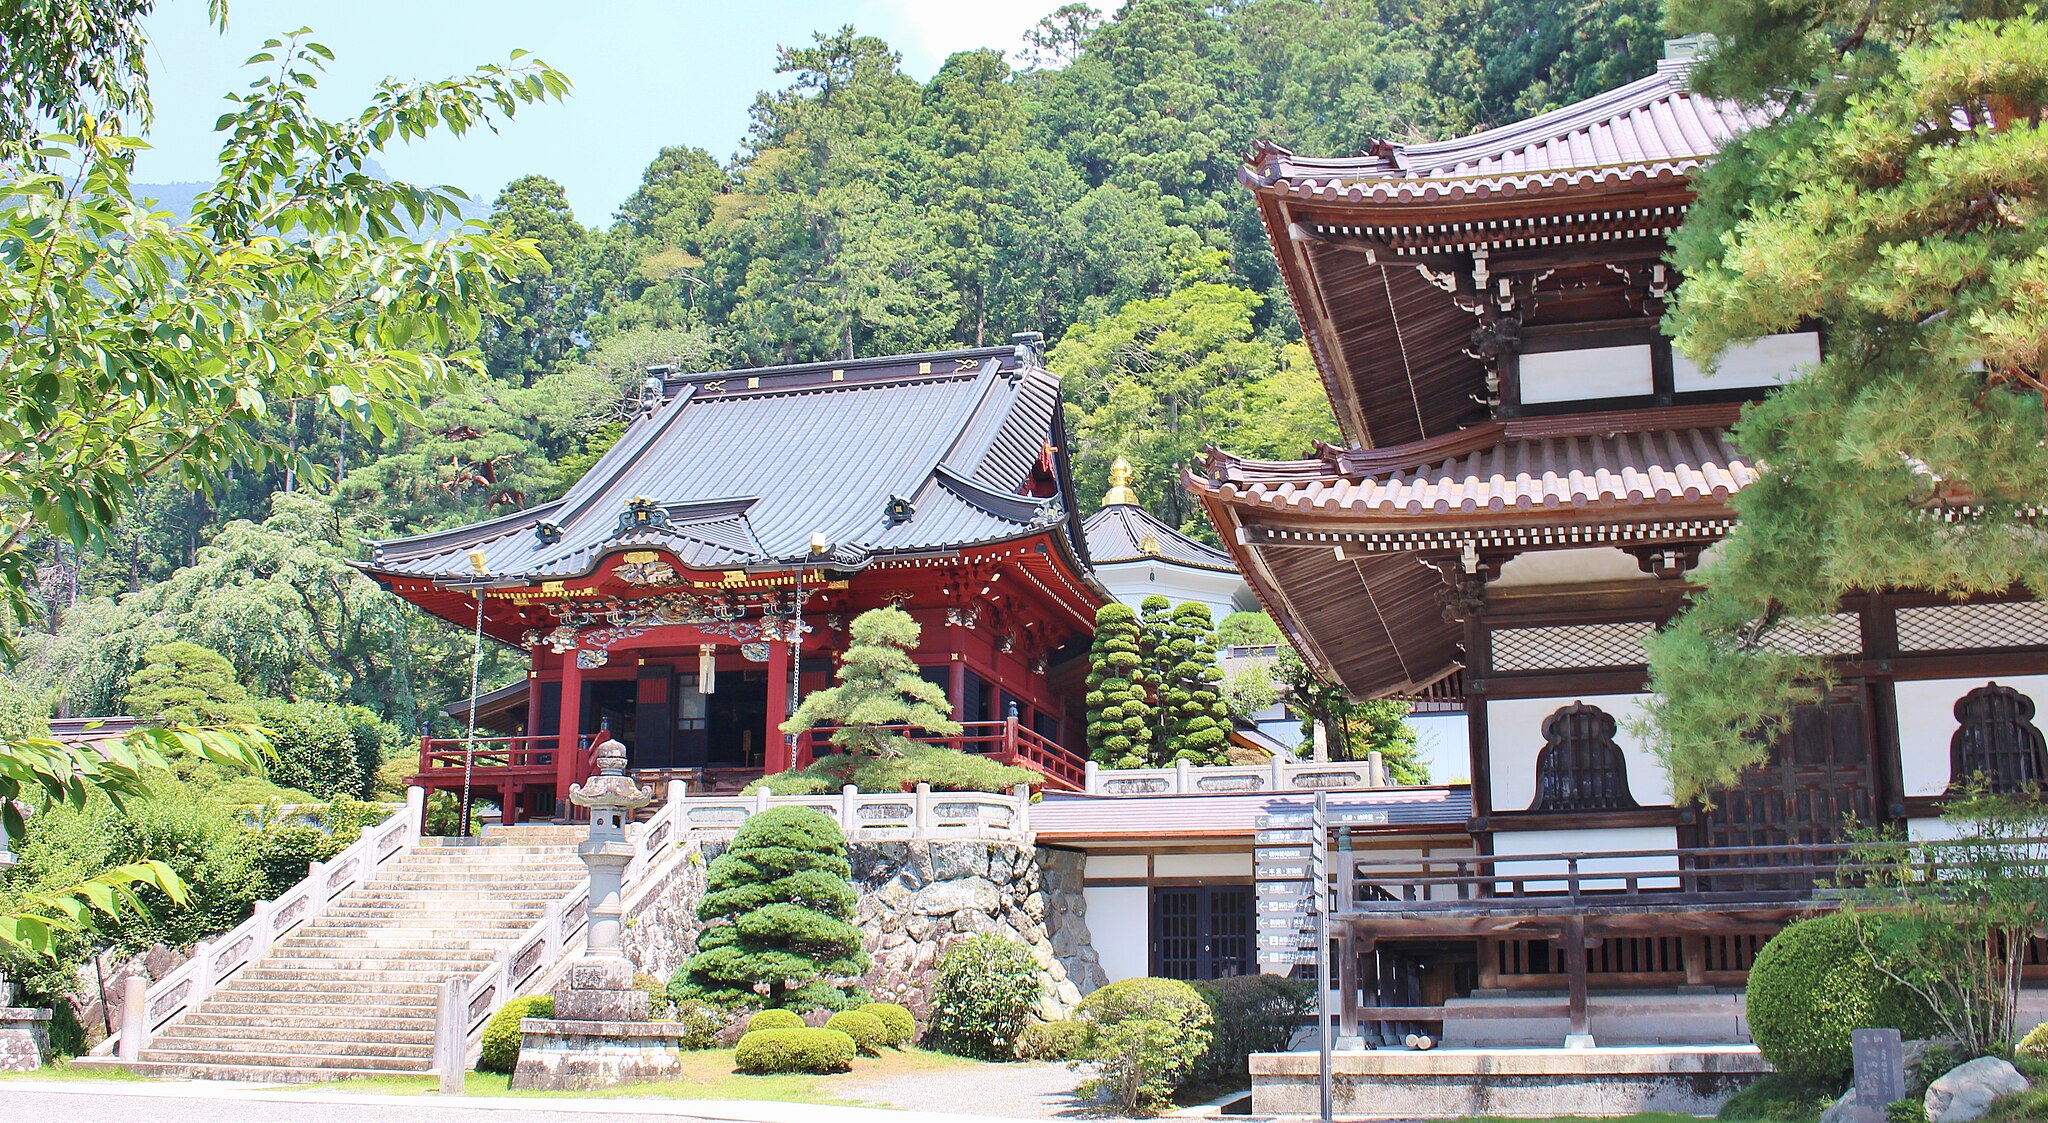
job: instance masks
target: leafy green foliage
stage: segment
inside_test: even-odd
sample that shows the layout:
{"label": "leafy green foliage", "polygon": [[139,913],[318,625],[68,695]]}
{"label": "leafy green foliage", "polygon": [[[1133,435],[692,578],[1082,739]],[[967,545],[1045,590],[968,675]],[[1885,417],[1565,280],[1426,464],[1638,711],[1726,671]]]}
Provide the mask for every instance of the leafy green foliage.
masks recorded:
{"label": "leafy green foliage", "polygon": [[917,1025],[914,1017],[908,1009],[898,1004],[882,1002],[871,1002],[859,1007],[860,1011],[874,1016],[882,1022],[889,1034],[888,1044],[895,1047],[903,1047],[913,1044],[917,1036]]}
{"label": "leafy green foliage", "polygon": [[836,726],[829,740],[843,752],[897,756],[914,744],[905,732],[890,726],[905,726],[943,735],[959,734],[962,725],[950,718],[950,704],[942,688],[923,679],[909,654],[919,639],[921,627],[901,608],[883,607],[861,612],[850,624],[848,645],[841,658],[836,685],[807,695],[781,729],[791,735],[819,725]]}
{"label": "leafy green foliage", "polygon": [[1714,34],[1718,45],[1692,79],[1697,89],[1783,110],[1733,145],[1695,181],[1700,196],[1674,246],[1684,281],[1666,321],[1678,347],[1703,362],[1748,339],[1825,323],[1826,354],[1806,375],[1746,412],[1735,439],[1765,474],[1734,501],[1742,521],[1707,568],[1692,608],[1650,646],[1659,746],[1681,801],[1731,784],[1763,755],[1790,712],[1828,679],[1820,659],[1784,654],[1773,630],[1832,613],[1845,593],[1904,587],[1954,594],[2048,588],[2028,506],[2048,483],[2041,371],[2048,368],[2048,232],[2040,167],[2048,155],[2040,120],[2048,95],[2048,19],[2020,4],[1877,3],[1855,11],[1812,2],[1770,8],[1726,0],[1681,0],[1672,7],[1673,27]]}
{"label": "leafy green foliage", "polygon": [[1042,970],[1023,944],[989,932],[954,942],[941,956],[931,993],[930,1036],[941,1049],[954,1054],[992,1060],[1010,1060],[1028,1014],[1045,990]]}
{"label": "leafy green foliage", "polygon": [[128,714],[161,724],[207,726],[251,723],[256,715],[241,684],[236,681],[232,665],[217,653],[191,643],[179,641],[149,649],[143,656],[143,664],[129,680],[129,689],[121,703]]}
{"label": "leafy green foliage", "polygon": [[1314,727],[1318,722],[1326,729],[1331,760],[1364,761],[1372,750],[1379,750],[1391,781],[1398,784],[1424,784],[1429,782],[1427,763],[1418,756],[1415,730],[1404,721],[1410,709],[1406,703],[1390,700],[1353,701],[1341,687],[1322,680],[1291,648],[1284,648],[1277,664],[1278,676],[1287,688],[1287,702],[1303,718],[1299,751],[1305,754],[1313,748]]}
{"label": "leafy green foliage", "polygon": [[1152,684],[1143,651],[1142,633],[1136,613],[1126,605],[1111,603],[1097,610],[1090,655],[1090,669],[1086,680],[1087,744],[1092,759],[1109,767],[1128,768],[1149,765],[1156,720],[1151,700]]}
{"label": "leafy green foliage", "polygon": [[1191,983],[1213,1014],[1213,1036],[1209,1047],[1195,1064],[1192,1075],[1193,1080],[1240,1083],[1249,1077],[1247,1056],[1255,1052],[1286,1052],[1300,1026],[1314,1015],[1314,983],[1270,974],[1256,974]]}
{"label": "leafy green foliage", "polygon": [[1747,979],[1747,1014],[1752,1036],[1762,1054],[1776,1070],[1794,1078],[1840,1085],[1851,1068],[1850,1034],[1856,1028],[1899,1028],[1908,1039],[1926,1037],[1936,1023],[1924,999],[1882,974],[1859,940],[1857,919],[1837,914],[1798,921],[1782,930],[1760,949]]}
{"label": "leafy green foliage", "polygon": [[872,1014],[857,1009],[836,1012],[828,1019],[824,1028],[845,1033],[854,1041],[857,1050],[861,1055],[878,1056],[882,1049],[889,1047],[893,1044],[891,1031],[880,1019]]}
{"label": "leafy green foliage", "polygon": [[322,799],[366,798],[373,794],[374,775],[388,753],[396,754],[406,747],[399,731],[366,707],[309,701],[297,702],[263,699],[255,704],[256,721],[268,732],[276,757],[268,776],[279,785],[309,792]]}
{"label": "leafy green foliage", "polygon": [[746,1028],[748,1033],[765,1030],[804,1028],[805,1024],[801,1016],[791,1010],[776,1008],[757,1012],[749,1018]]}
{"label": "leafy green foliage", "polygon": [[1278,645],[1282,640],[1278,627],[1269,616],[1262,612],[1247,612],[1242,611],[1229,613],[1217,625],[1217,642],[1224,646]]}
{"label": "leafy green foliage", "polygon": [[[58,128],[74,132],[92,119],[115,120],[126,114],[143,126],[150,121],[146,43],[142,22],[155,8],[155,0],[47,0],[34,4],[11,3],[0,9],[0,39],[9,45],[5,56],[0,58],[0,161],[33,158],[38,132],[54,122]],[[225,31],[226,0],[209,0],[208,21]]]}
{"label": "leafy green foliage", "polygon": [[2021,1038],[2017,1045],[2017,1052],[2021,1054],[2039,1059],[2048,1059],[2048,1021],[2037,1025]]}
{"label": "leafy green foliage", "polygon": [[1081,1085],[1080,1094],[1103,1100],[1127,1113],[1157,1109],[1170,1104],[1173,1091],[1190,1075],[1212,1045],[1214,1024],[1209,1005],[1190,983],[1160,978],[1135,978],[1112,983],[1087,995],[1075,1016],[1092,1024],[1090,1052],[1097,1066],[1095,1075]]}
{"label": "leafy green foliage", "polygon": [[779,807],[748,817],[726,852],[712,860],[698,914],[707,925],[686,968],[687,980],[679,995],[729,1007],[760,1001],[774,1008],[845,1008],[859,1003],[860,993],[849,982],[868,966],[860,931],[851,922],[855,901],[845,838],[833,819],[807,807]]}
{"label": "leafy green foliage", "polygon": [[1214,632],[1208,607],[1198,602],[1185,602],[1173,608],[1169,617],[1148,636],[1159,680],[1158,703],[1163,720],[1157,755],[1167,761],[1186,760],[1195,765],[1218,764],[1227,762],[1229,711],[1223,700]]}
{"label": "leafy green foliage", "polygon": [[1842,1082],[1832,1077],[1821,1081],[1774,1072],[1762,1075],[1730,1096],[1719,1109],[1716,1118],[1731,1123],[1813,1123],[1842,1093]]}
{"label": "leafy green foliage", "polygon": [[1034,1061],[1073,1061],[1086,1059],[1090,1051],[1093,1028],[1090,1022],[1075,1020],[1034,1022],[1027,1025],[1017,1039],[1015,1052],[1017,1060]]}
{"label": "leafy green foliage", "polygon": [[551,1018],[554,1013],[554,998],[550,995],[536,995],[515,998],[505,1003],[487,1022],[481,1036],[480,1052],[477,1067],[479,1071],[510,1074],[516,1069],[522,1041],[519,1022],[525,1018]]}
{"label": "leafy green foliage", "polygon": [[735,1048],[735,1066],[740,1072],[752,1074],[797,1073],[825,1074],[849,1071],[856,1049],[854,1038],[835,1028],[788,1028],[751,1030],[740,1038]]}
{"label": "leafy green foliage", "polygon": [[751,782],[742,790],[746,795],[764,789],[776,795],[812,795],[837,793],[850,783],[863,793],[901,792],[923,782],[936,791],[962,791],[1009,793],[1018,785],[1040,784],[1044,777],[1030,769],[1001,763],[983,756],[945,747],[913,744],[899,755],[881,758],[832,754],[818,758],[803,769],[773,773]]}

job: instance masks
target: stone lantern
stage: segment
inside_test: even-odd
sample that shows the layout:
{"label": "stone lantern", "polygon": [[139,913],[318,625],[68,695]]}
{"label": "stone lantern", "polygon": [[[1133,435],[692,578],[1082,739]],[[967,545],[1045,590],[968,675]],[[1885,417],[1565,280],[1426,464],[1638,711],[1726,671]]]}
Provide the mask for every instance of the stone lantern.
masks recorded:
{"label": "stone lantern", "polygon": [[520,1057],[510,1085],[516,1089],[584,1089],[669,1078],[680,1072],[679,1025],[649,1022],[649,995],[634,985],[634,967],[619,950],[622,931],[622,875],[634,852],[626,833],[633,814],[653,799],[624,773],[628,750],[606,730],[594,751],[599,774],[570,788],[570,802],[590,810],[589,834],[577,851],[589,870],[589,890],[584,950],[566,968],[554,992],[554,1018],[523,1020]]}

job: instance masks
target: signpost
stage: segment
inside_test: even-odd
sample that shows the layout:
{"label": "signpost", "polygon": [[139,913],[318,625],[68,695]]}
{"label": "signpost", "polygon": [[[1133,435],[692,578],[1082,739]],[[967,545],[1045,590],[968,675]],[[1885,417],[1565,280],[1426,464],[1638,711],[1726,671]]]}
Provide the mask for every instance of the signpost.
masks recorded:
{"label": "signpost", "polygon": [[1387,822],[1385,811],[1329,812],[1326,793],[1318,790],[1310,809],[1281,811],[1258,817],[1254,853],[1257,958],[1263,968],[1286,973],[1298,965],[1314,964],[1317,995],[1320,1119],[1328,1123],[1333,1114],[1332,1039],[1330,992],[1329,915],[1332,904],[1328,863],[1328,832],[1333,822],[1349,825]]}

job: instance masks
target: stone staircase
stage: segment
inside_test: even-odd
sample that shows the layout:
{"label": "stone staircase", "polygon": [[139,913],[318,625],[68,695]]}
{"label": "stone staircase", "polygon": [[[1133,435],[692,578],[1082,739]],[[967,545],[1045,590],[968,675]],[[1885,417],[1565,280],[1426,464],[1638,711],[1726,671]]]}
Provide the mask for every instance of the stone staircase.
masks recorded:
{"label": "stone staircase", "polygon": [[587,874],[574,849],[586,831],[580,827],[521,827],[495,830],[479,843],[430,838],[314,919],[280,937],[265,955],[220,984],[192,1010],[153,1036],[135,1062],[97,1061],[157,1077],[305,1082],[375,1075],[430,1074],[438,991],[443,980],[480,971]]}

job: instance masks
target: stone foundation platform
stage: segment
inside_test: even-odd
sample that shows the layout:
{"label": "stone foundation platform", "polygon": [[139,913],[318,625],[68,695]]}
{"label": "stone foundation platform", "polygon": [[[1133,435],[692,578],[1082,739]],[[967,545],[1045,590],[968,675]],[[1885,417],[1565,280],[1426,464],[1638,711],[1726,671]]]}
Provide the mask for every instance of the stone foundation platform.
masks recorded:
{"label": "stone foundation platform", "polygon": [[521,1021],[522,1044],[510,1087],[522,1090],[579,1090],[671,1079],[682,1071],[678,1042],[683,1029],[679,1024],[662,1022],[578,1021],[528,1018]]}
{"label": "stone foundation platform", "polygon": [[51,1056],[48,1028],[53,1013],[50,1009],[10,1007],[0,1007],[0,1072],[33,1071],[46,1064]]}
{"label": "stone foundation platform", "polygon": [[[1347,1119],[1586,1116],[1624,1116],[1645,1111],[1713,1115],[1729,1095],[1770,1070],[1752,1045],[1706,1045],[1689,1047],[1473,1049],[1441,1048],[1425,1052],[1402,1049],[1342,1052],[1333,1055],[1334,1114]],[[1253,1115],[1314,1116],[1318,1110],[1318,1056],[1314,1051],[1252,1054]]]}

